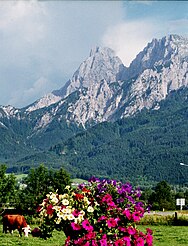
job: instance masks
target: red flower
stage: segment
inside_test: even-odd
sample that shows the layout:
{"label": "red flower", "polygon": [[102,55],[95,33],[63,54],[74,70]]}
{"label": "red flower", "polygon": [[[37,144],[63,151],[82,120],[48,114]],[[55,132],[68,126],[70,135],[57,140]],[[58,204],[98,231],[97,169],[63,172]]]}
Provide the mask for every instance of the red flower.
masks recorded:
{"label": "red flower", "polygon": [[54,211],[53,206],[51,203],[47,208],[47,214],[52,215]]}
{"label": "red flower", "polygon": [[90,190],[85,187],[81,190],[86,193],[92,192]]}
{"label": "red flower", "polygon": [[84,197],[84,195],[80,194],[75,194],[75,199],[78,200],[82,200]]}

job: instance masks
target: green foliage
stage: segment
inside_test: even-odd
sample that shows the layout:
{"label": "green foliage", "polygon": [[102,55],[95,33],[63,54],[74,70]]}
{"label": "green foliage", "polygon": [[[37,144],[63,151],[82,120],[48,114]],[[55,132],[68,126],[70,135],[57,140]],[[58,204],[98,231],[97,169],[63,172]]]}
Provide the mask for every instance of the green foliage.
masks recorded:
{"label": "green foliage", "polygon": [[[188,112],[188,88],[183,88],[179,90],[171,92],[167,98],[161,102],[159,110],[146,110],[146,109],[134,116],[113,122],[105,122],[90,128],[89,123],[87,131],[73,124],[67,124],[66,120],[63,116],[67,109],[69,102],[79,97],[79,93],[74,93],[65,106],[57,113],[63,117],[60,122],[56,119],[47,127],[37,133],[32,135],[32,131],[33,127],[36,123],[36,116],[40,118],[45,114],[45,108],[38,111],[33,111],[30,119],[20,121],[20,125],[13,118],[11,122],[3,122],[10,127],[11,131],[6,132],[6,129],[1,128],[3,139],[2,146],[0,142],[1,151],[0,160],[9,162],[9,166],[8,171],[28,173],[31,166],[37,166],[42,163],[49,167],[60,168],[64,162],[64,169],[70,173],[73,178],[78,178],[87,179],[94,175],[101,178],[107,178],[120,180],[124,182],[130,181],[132,184],[146,186],[152,182],[158,182],[165,180],[171,184],[182,184],[187,182],[188,178],[188,168],[179,165],[180,162],[188,163],[188,134],[187,130]],[[32,136],[26,140],[26,146],[23,141],[28,136]],[[16,134],[20,131],[21,135]],[[51,106],[47,109],[51,110]],[[124,111],[123,107],[120,111]],[[10,150],[8,147],[10,143]]]}
{"label": "green foliage", "polygon": [[172,184],[176,184],[185,183],[188,179],[188,168],[178,165],[182,161],[188,164],[188,151],[187,153],[188,143],[187,125],[188,115],[188,89],[183,89],[170,94],[166,100],[161,102],[159,110],[144,110],[135,116],[124,119],[113,123],[105,122],[97,125],[84,132],[80,133],[73,137],[51,148],[62,159],[64,163],[68,163],[72,168],[71,172],[73,176],[86,179],[94,174],[95,175],[102,178],[112,178],[124,181],[129,181],[135,184],[142,177],[146,179],[149,183],[153,181],[158,182],[165,180]]}
{"label": "green foliage", "polygon": [[5,165],[0,165],[0,204],[4,206],[9,203],[14,203],[15,196],[16,192],[16,179],[14,175],[13,174],[9,175],[6,175],[6,169],[7,169]]}
{"label": "green foliage", "polygon": [[23,181],[26,186],[25,188],[20,189],[18,194],[19,198],[18,199],[17,208],[21,209],[22,210],[27,211],[29,210],[31,214],[35,214],[37,208],[42,201],[45,196],[48,192],[53,191],[59,190],[63,192],[65,187],[70,184],[70,178],[67,172],[65,171],[61,168],[60,169],[55,171],[51,169],[50,171],[47,167],[43,166],[45,165],[41,165],[37,168],[32,168],[27,176]]}
{"label": "green foliage", "polygon": [[149,198],[150,203],[152,203],[152,210],[163,210],[163,209],[167,210],[171,210],[175,209],[175,199],[174,199],[172,191],[170,185],[165,181],[160,181],[155,188],[155,190],[151,195]]}

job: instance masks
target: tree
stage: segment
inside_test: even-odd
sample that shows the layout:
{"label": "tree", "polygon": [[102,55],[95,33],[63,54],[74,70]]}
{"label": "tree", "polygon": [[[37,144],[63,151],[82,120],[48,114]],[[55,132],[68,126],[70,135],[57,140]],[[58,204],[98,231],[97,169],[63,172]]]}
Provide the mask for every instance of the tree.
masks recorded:
{"label": "tree", "polygon": [[70,184],[70,178],[67,172],[62,169],[56,171],[50,170],[46,167],[44,165],[40,165],[39,167],[35,169],[31,169],[28,175],[25,179],[24,182],[26,186],[26,188],[19,191],[19,200],[17,205],[19,209],[25,210],[25,211],[29,210],[32,214],[35,214],[37,208],[42,201],[50,191],[53,192],[57,190],[63,192],[65,186]]}
{"label": "tree", "polygon": [[6,171],[7,167],[5,165],[1,165],[0,168],[0,202],[1,204],[14,203],[15,199],[16,192],[16,179],[15,175],[11,174],[10,175],[6,175]]}
{"label": "tree", "polygon": [[167,209],[165,210],[175,209],[175,200],[172,193],[170,185],[165,181],[161,181],[156,185],[155,190],[151,195],[149,199],[152,205],[152,209],[161,210]]}

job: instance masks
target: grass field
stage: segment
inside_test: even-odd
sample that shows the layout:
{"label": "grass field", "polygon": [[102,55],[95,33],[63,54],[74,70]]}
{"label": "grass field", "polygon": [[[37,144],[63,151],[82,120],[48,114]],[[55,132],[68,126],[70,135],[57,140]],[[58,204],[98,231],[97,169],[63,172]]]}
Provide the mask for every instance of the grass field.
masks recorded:
{"label": "grass field", "polygon": [[[139,226],[139,229],[144,232],[147,227],[151,228],[153,231],[154,241],[153,245],[156,246],[187,246],[188,244],[188,234],[187,230],[188,228],[185,226]],[[18,233],[16,230],[13,235],[7,234],[3,234],[2,231],[2,225],[0,225],[0,245],[3,246],[57,246],[63,246],[64,244],[65,237],[63,233],[62,232],[54,231],[53,237],[47,240],[45,240],[38,238],[33,238],[30,234],[28,238],[22,237],[23,238],[18,237]],[[36,226],[31,225],[32,229]]]}
{"label": "grass field", "polygon": [[147,227],[151,228],[153,231],[154,242],[153,245],[156,246],[188,246],[188,230],[187,226],[163,226],[159,225],[161,226],[139,226],[139,229],[144,232]]}
{"label": "grass field", "polygon": [[[63,233],[63,232],[54,231],[53,236],[53,237],[47,240],[44,240],[39,238],[35,238],[30,235],[29,236],[28,238],[27,238],[23,236],[21,237],[20,238],[17,230],[14,231],[13,235],[12,235],[9,233],[6,234],[2,233],[2,225],[0,225],[0,246],[63,246],[64,244],[65,237]],[[31,226],[32,229],[36,226],[32,225]]]}

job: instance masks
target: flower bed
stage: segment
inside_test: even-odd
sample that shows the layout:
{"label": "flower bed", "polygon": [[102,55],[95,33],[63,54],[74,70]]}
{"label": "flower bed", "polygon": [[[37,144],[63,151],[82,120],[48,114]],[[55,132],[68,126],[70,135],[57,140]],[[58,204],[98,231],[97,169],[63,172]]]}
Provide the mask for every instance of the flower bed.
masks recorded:
{"label": "flower bed", "polygon": [[112,245],[119,246],[123,245],[130,246],[135,245],[140,246],[145,245],[152,246],[152,231],[148,228],[145,234],[137,229],[136,224],[143,217],[146,207],[139,199],[141,193],[139,189],[134,190],[129,183],[125,184],[111,180],[100,180],[96,178],[92,178],[87,185],[83,184],[80,185],[76,188],[66,187],[66,193],[62,194],[50,193],[40,206],[39,211],[41,219],[41,229],[45,238],[50,237],[53,230],[55,229],[64,231],[67,238],[65,242],[65,246],[73,245],[90,246],[105,246]]}

